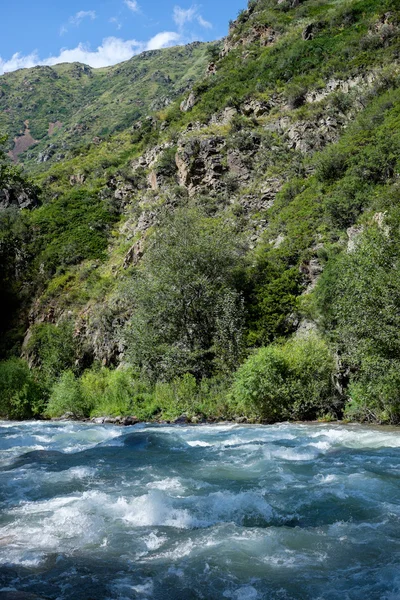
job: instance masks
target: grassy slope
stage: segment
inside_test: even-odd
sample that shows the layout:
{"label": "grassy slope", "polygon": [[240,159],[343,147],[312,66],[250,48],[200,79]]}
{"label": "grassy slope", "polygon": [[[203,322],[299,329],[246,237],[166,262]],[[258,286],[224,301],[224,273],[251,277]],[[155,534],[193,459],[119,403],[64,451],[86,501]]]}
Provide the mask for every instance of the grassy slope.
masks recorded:
{"label": "grassy slope", "polygon": [[[193,44],[189,46],[146,52],[114,67],[95,69],[79,64],[63,64],[52,67],[37,67],[6,74],[0,77],[0,130],[9,135],[10,141],[25,131],[24,121],[29,121],[30,134],[40,143],[21,157],[29,171],[47,171],[53,159],[43,165],[38,165],[35,161],[39,152],[44,150],[50,144],[54,144],[53,153],[67,155],[69,150],[87,143],[96,137],[104,138],[110,134],[127,129],[142,117],[163,106],[181,94],[204,73],[206,62],[207,44]],[[62,122],[62,128],[49,135],[49,123]]]}

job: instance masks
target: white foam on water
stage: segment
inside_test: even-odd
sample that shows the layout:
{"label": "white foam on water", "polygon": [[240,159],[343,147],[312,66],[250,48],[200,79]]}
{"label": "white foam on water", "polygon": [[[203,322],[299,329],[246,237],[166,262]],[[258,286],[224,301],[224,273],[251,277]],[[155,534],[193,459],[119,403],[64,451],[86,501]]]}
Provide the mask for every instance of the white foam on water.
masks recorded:
{"label": "white foam on water", "polygon": [[227,590],[223,592],[223,598],[229,598],[233,600],[257,600],[260,596],[256,589],[253,586],[247,585],[241,587],[234,591]]}
{"label": "white foam on water", "polygon": [[114,580],[109,586],[112,593],[117,595],[118,600],[123,600],[125,599],[130,600],[134,598],[148,598],[152,596],[154,591],[154,583],[151,578],[139,583],[134,583],[130,577],[125,577]]}
{"label": "white foam on water", "polygon": [[265,457],[269,459],[281,459],[287,461],[310,461],[315,459],[319,454],[318,450],[313,451],[307,450],[303,448],[287,448],[286,447],[273,449],[267,447],[264,451]]}
{"label": "white foam on water", "polygon": [[[386,600],[397,600],[394,574],[386,565],[392,561],[394,565],[400,550],[396,533],[400,515],[398,500],[398,455],[400,436],[396,431],[353,426],[315,425],[168,427],[142,427],[178,446],[183,455],[165,452],[165,465],[158,454],[144,452],[123,471],[114,468],[120,451],[99,454],[99,462],[93,468],[83,464],[56,472],[46,462],[30,463],[1,473],[0,485],[5,499],[12,495],[14,508],[4,508],[0,541],[0,565],[20,565],[41,570],[50,553],[70,561],[72,556],[98,556],[113,565],[124,565],[114,581],[115,573],[108,579],[110,600],[159,597],[158,587],[166,576],[188,577],[204,577],[206,587],[223,574],[222,597],[234,600],[262,600],[288,597],[268,590],[268,582],[285,575],[290,583],[296,578],[306,586],[314,574],[330,583],[334,570],[352,578],[352,590],[364,589]],[[74,452],[96,446],[123,446],[126,430],[111,426],[68,424],[31,424],[0,425],[1,460],[9,460],[34,449]],[[79,571],[66,576],[65,585],[79,586]],[[80,457],[64,459],[66,465],[78,463]],[[136,576],[136,569],[147,569],[145,577]],[[371,452],[382,448],[395,449],[387,452]],[[323,597],[322,587],[312,597]],[[155,574],[153,581],[145,579],[150,572]],[[130,448],[126,445],[123,457],[127,458]],[[48,498],[53,489],[59,496]],[[374,583],[363,582],[374,577]]]}
{"label": "white foam on water", "polygon": [[352,448],[358,449],[369,448],[373,449],[382,448],[396,448],[400,447],[400,434],[396,431],[388,431],[376,429],[369,429],[362,427],[353,426],[349,429],[340,426],[336,428],[322,428],[317,431],[310,432],[308,437],[315,438],[320,438],[332,447],[337,445]]}
{"label": "white foam on water", "polygon": [[154,490],[146,494],[129,500],[124,497],[120,497],[115,504],[116,513],[119,514],[119,518],[128,524],[138,527],[151,526],[166,526],[175,527],[179,529],[187,529],[193,527],[193,520],[192,516],[188,510],[174,507],[170,498],[160,490]]}
{"label": "white foam on water", "polygon": [[177,478],[164,478],[166,479],[152,481],[146,484],[146,487],[150,489],[156,489],[165,491],[184,492],[185,488],[181,481]]}
{"label": "white foam on water", "polygon": [[164,535],[158,535],[157,532],[152,532],[146,537],[142,538],[148,550],[152,551],[157,550],[162,546],[164,545],[168,538]]}
{"label": "white foam on water", "polygon": [[212,445],[211,443],[199,440],[192,440],[194,441],[189,441],[187,442],[189,446],[194,447],[212,447]]}

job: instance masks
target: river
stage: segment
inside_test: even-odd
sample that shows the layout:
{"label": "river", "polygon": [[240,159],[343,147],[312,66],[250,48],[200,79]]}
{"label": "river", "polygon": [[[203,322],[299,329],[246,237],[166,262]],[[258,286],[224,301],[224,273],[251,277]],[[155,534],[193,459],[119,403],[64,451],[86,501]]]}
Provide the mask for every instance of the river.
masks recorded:
{"label": "river", "polygon": [[272,426],[162,426],[140,425],[124,428],[90,424],[34,422],[14,423],[0,422],[0,598],[41,598],[53,600],[127,600],[138,599],[177,600],[399,600],[400,594],[400,434],[397,430],[327,424],[280,424]]}

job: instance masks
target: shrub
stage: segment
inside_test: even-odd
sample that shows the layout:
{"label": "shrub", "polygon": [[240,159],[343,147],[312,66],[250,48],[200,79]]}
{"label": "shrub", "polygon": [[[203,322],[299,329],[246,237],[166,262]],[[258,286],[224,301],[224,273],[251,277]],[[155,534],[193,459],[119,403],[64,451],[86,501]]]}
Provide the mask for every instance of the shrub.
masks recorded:
{"label": "shrub", "polygon": [[83,395],[87,404],[91,406],[91,413],[98,415],[108,415],[113,416],[126,415],[136,413],[143,401],[142,393],[146,390],[139,383],[133,370],[129,368],[125,369],[112,370],[104,368],[98,371],[88,371],[84,373],[81,380]]}
{"label": "shrub", "polygon": [[293,338],[284,344],[275,344],[262,348],[250,357],[236,373],[232,389],[232,401],[238,410],[246,414],[271,422],[289,418],[304,419],[314,418],[320,413],[325,413],[335,407],[332,380],[334,361],[326,343],[314,335],[303,338]]}
{"label": "shrub", "polygon": [[348,391],[350,400],[345,409],[345,416],[348,420],[362,422],[372,422],[398,424],[400,420],[400,361],[385,361],[373,359],[364,360],[362,371],[350,385]]}
{"label": "shrub", "polygon": [[29,418],[39,414],[43,408],[45,398],[44,391],[26,362],[20,359],[14,358],[0,363],[0,416],[12,419],[20,419]]}
{"label": "shrub", "polygon": [[53,387],[51,393],[48,405],[46,410],[46,414],[51,417],[59,417],[70,412],[76,418],[88,417],[90,413],[90,407],[85,401],[81,387],[81,382],[77,379],[72,371],[68,370],[63,373]]}
{"label": "shrub", "polygon": [[175,159],[177,149],[174,145],[172,147],[165,149],[159,158],[156,165],[156,172],[160,175],[167,177],[173,176],[177,171],[177,167]]}
{"label": "shrub", "polygon": [[36,325],[32,328],[32,334],[28,343],[27,348],[28,353],[35,363],[39,365],[44,380],[49,388],[52,386],[64,370],[74,369],[76,354],[75,342],[73,336],[73,324],[65,320],[57,326],[49,323],[45,323]]}
{"label": "shrub", "polygon": [[319,156],[316,168],[316,176],[319,181],[325,183],[334,181],[340,178],[345,173],[347,166],[346,156],[343,151],[334,146],[329,148]]}
{"label": "shrub", "polygon": [[320,312],[324,319],[323,323],[336,341],[350,378],[349,392],[351,400],[346,410],[346,416],[361,420],[396,423],[400,421],[400,342],[398,333],[400,328],[400,260],[399,215],[392,209],[392,216],[387,218],[383,227],[369,227],[360,238],[355,249],[349,253],[343,253],[330,259],[316,289],[316,297]]}

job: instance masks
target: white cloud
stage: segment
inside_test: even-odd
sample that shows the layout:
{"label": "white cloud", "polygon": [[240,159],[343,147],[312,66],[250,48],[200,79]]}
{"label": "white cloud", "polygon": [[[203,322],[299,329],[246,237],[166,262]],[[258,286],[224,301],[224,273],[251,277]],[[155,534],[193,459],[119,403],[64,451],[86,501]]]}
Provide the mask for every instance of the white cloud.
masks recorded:
{"label": "white cloud", "polygon": [[132,11],[135,12],[140,12],[140,8],[138,4],[137,0],[124,0],[125,5]]}
{"label": "white cloud", "polygon": [[109,22],[115,25],[118,31],[119,30],[122,28],[122,24],[118,17],[111,17],[109,20]]}
{"label": "white cloud", "polygon": [[79,26],[81,23],[85,18],[89,18],[92,20],[96,19],[96,12],[92,10],[90,11],[81,11],[77,12],[74,16],[69,19],[69,23],[73,24],[71,25]]}
{"label": "white cloud", "polygon": [[199,24],[203,27],[206,28],[211,28],[214,26],[210,22],[205,20],[201,15],[198,15],[197,19]]}
{"label": "white cloud", "polygon": [[182,41],[181,35],[176,32],[165,32],[161,32],[157,34],[147,42],[145,50],[153,50],[168,47],[174,44],[177,44]]}
{"label": "white cloud", "polygon": [[36,51],[28,55],[24,56],[19,53],[15,53],[9,60],[3,60],[0,56],[0,74],[23,68],[30,68],[39,65],[43,65],[52,66],[64,62],[78,62],[90,65],[95,68],[110,66],[128,60],[134,55],[138,54],[146,50],[153,50],[167,47],[172,45],[176,45],[185,41],[179,33],[166,31],[159,33],[147,41],[125,40],[115,37],[111,37],[105,38],[100,46],[95,50],[91,50],[89,46],[81,43],[75,48],[71,49],[63,48],[57,56],[52,56],[41,60]]}
{"label": "white cloud", "polygon": [[189,9],[184,9],[179,6],[175,6],[173,13],[173,18],[176,24],[181,31],[183,29],[186,23],[191,23],[195,21],[201,26],[205,28],[212,28],[212,24],[204,19],[199,12],[199,7],[196,5],[192,5]]}
{"label": "white cloud", "polygon": [[96,12],[92,10],[89,11],[78,11],[75,15],[70,17],[67,24],[62,25],[60,29],[60,35],[64,35],[68,30],[68,26],[79,27],[83,20],[87,18],[94,21],[97,17]]}
{"label": "white cloud", "polygon": [[25,68],[30,68],[35,66],[38,64],[39,58],[36,50],[29,55],[24,56],[19,53],[15,53],[9,60],[5,61],[0,56],[0,74],[3,74],[5,72],[14,71],[18,69]]}

